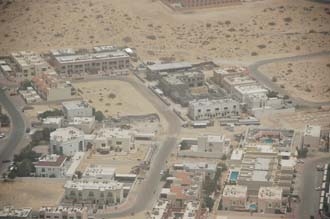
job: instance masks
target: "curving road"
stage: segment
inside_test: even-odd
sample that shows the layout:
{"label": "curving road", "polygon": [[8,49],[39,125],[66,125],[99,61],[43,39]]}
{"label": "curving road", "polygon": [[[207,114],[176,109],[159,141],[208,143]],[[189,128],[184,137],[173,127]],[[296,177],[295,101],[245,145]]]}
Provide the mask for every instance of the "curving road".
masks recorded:
{"label": "curving road", "polygon": [[270,78],[269,78],[261,72],[259,70],[260,67],[264,65],[277,62],[298,61],[304,60],[316,57],[326,56],[330,56],[330,51],[323,51],[321,52],[303,55],[299,55],[290,57],[278,58],[263,60],[257,62],[248,66],[248,68],[250,72],[255,78],[257,80],[263,84],[270,89],[277,92],[282,95],[288,95],[294,103],[300,106],[311,107],[317,107],[326,105],[330,105],[330,101],[326,102],[314,102],[302,99],[303,98],[296,97],[292,97],[286,90],[282,88],[277,84],[272,82]]}
{"label": "curving road", "polygon": [[[0,102],[2,106],[8,113],[11,119],[11,129],[9,137],[6,140],[3,144],[0,144],[0,161],[5,160],[11,159],[17,146],[18,146],[25,134],[25,123],[23,118],[21,114],[14,104],[13,104],[3,90],[0,87]],[[1,161],[0,166],[0,172],[1,172],[5,165],[4,166]]]}
{"label": "curving road", "polygon": [[147,174],[145,178],[141,183],[136,185],[136,189],[130,193],[128,199],[122,206],[118,206],[117,210],[109,210],[103,213],[96,215],[99,218],[112,218],[128,216],[141,211],[145,210],[150,203],[158,194],[153,192],[157,190],[161,178],[160,173],[164,166],[167,158],[168,158],[172,150],[176,146],[177,140],[177,135],[179,134],[181,127],[180,121],[176,115],[155,95],[147,89],[145,85],[138,81],[130,79],[118,79],[120,80],[128,82],[148,100],[166,120],[168,124],[166,132],[166,137],[162,140],[157,152],[154,156],[150,166],[150,169]]}

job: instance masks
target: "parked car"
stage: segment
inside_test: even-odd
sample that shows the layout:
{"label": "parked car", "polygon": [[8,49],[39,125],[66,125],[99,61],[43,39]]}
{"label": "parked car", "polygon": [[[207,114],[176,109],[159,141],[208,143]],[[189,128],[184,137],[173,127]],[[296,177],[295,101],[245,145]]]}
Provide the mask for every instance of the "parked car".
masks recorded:
{"label": "parked car", "polygon": [[5,135],[4,133],[0,133],[0,139],[2,139],[6,136]]}
{"label": "parked car", "polygon": [[11,160],[3,160],[2,163],[7,163],[11,162]]}

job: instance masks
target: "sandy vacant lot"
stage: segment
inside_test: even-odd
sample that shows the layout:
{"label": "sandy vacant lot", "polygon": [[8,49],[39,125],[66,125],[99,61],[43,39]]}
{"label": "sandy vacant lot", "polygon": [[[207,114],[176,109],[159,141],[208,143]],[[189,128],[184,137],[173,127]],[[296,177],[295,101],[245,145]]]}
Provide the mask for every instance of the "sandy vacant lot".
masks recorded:
{"label": "sandy vacant lot", "polygon": [[267,75],[270,79],[276,79],[276,83],[285,88],[291,95],[315,102],[330,101],[330,56],[325,56],[327,57],[291,62],[282,62],[274,63],[262,66],[260,70]]}
{"label": "sandy vacant lot", "polygon": [[266,0],[234,6],[210,9],[205,9],[182,13],[174,12],[157,0],[92,0],[61,0],[57,1],[45,0],[20,0],[8,5],[2,4],[0,16],[0,54],[6,54],[12,51],[29,49],[39,51],[45,51],[52,48],[65,47],[85,47],[100,44],[125,45],[137,49],[138,54],[145,59],[172,58],[179,60],[214,60],[228,58],[247,60],[268,56],[278,56],[330,49],[329,31],[330,13],[330,6],[305,0]]}
{"label": "sandy vacant lot", "polygon": [[[79,83],[75,83],[74,86],[82,91],[82,97],[86,100],[97,110],[101,110],[108,116],[141,115],[152,113],[157,113],[156,109],[133,87],[127,82],[119,81],[106,80],[102,81],[86,82]],[[115,96],[110,95],[114,94]]]}
{"label": "sandy vacant lot", "polygon": [[36,210],[45,205],[49,206],[53,206],[57,204],[57,202],[62,196],[64,192],[64,182],[56,179],[48,179],[45,178],[41,179],[18,179],[17,181],[10,183],[0,183],[0,206],[13,205],[16,207],[31,207]]}

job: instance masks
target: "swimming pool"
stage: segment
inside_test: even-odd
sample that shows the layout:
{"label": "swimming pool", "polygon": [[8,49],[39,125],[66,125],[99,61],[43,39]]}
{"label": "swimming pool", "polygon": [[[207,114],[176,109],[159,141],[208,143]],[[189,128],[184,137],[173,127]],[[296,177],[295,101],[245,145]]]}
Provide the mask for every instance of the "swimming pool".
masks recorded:
{"label": "swimming pool", "polygon": [[268,144],[272,144],[273,142],[273,140],[271,139],[268,139],[264,140],[264,143]]}
{"label": "swimming pool", "polygon": [[239,172],[237,171],[231,171],[229,179],[230,179],[230,182],[235,182],[236,183],[238,178]]}

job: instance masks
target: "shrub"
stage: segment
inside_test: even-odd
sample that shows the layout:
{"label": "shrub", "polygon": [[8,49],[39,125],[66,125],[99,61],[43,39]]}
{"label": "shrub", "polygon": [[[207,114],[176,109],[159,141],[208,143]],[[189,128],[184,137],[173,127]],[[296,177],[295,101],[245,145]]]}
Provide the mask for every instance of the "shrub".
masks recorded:
{"label": "shrub", "polygon": [[273,76],[272,78],[272,82],[277,82],[277,77]]}

